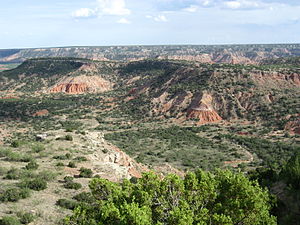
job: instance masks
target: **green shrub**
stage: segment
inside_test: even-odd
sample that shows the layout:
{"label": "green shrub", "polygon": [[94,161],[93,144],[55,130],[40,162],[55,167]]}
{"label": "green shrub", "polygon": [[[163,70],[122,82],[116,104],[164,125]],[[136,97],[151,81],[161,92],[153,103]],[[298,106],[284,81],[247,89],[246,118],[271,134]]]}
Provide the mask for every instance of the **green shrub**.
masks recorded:
{"label": "green shrub", "polygon": [[52,157],[55,159],[64,160],[71,159],[72,157],[70,153],[66,153],[65,155],[60,155]]}
{"label": "green shrub", "polygon": [[67,182],[64,184],[64,188],[69,189],[80,190],[78,189],[82,188],[82,185],[80,183],[72,182]]}
{"label": "green shrub", "polygon": [[39,166],[37,162],[33,161],[30,162],[24,167],[28,170],[34,170],[38,169]]}
{"label": "green shrub", "polygon": [[72,168],[76,168],[76,166],[75,162],[69,162],[68,167]]}
{"label": "green shrub", "polygon": [[23,188],[28,188],[36,191],[40,191],[46,189],[47,187],[47,183],[44,179],[38,178],[34,178],[36,179],[28,180],[24,180],[23,182],[19,183],[19,186]]}
{"label": "green shrub", "polygon": [[80,170],[80,172],[79,177],[90,178],[92,177],[93,173],[91,169],[81,167]]}
{"label": "green shrub", "polygon": [[30,196],[30,191],[26,188],[10,188],[0,193],[0,201],[3,202],[15,202],[21,199],[22,199],[26,198]]}
{"label": "green shrub", "polygon": [[87,161],[87,158],[83,156],[79,156],[75,158],[74,159],[74,160],[79,161]]}
{"label": "green shrub", "polygon": [[65,176],[64,179],[65,182],[72,182],[74,179],[74,177],[69,176]]}
{"label": "green shrub", "polygon": [[17,217],[9,216],[3,216],[0,220],[0,225],[21,225],[21,223]]}
{"label": "green shrub", "polygon": [[283,169],[280,175],[285,179],[287,183],[291,185],[294,189],[300,190],[300,154],[298,151],[297,153],[293,155]]}
{"label": "green shrub", "polygon": [[45,146],[42,144],[38,143],[32,146],[32,151],[36,153],[38,153],[45,150]]}
{"label": "green shrub", "polygon": [[32,156],[31,156],[27,154],[23,154],[16,152],[9,151],[7,155],[6,154],[6,159],[7,161],[22,162],[29,162],[33,160]]}
{"label": "green shrub", "polygon": [[6,175],[4,178],[7,179],[11,180],[15,180],[20,178],[20,174],[21,174],[20,170],[16,168],[12,168],[9,170],[8,171]]}
{"label": "green shrub", "polygon": [[59,167],[61,167],[65,165],[61,162],[59,162],[55,165]]}
{"label": "green shrub", "polygon": [[29,178],[33,178],[37,176],[36,173],[35,174],[32,170],[28,170],[13,168],[11,168],[7,173],[5,177],[3,178],[6,179],[13,180]]}
{"label": "green shrub", "polygon": [[17,215],[19,219],[22,224],[28,224],[34,221],[35,217],[32,213],[26,212],[18,212]]}
{"label": "green shrub", "polygon": [[21,146],[21,142],[17,140],[15,140],[11,142],[11,146],[15,148],[17,148]]}
{"label": "green shrub", "polygon": [[93,203],[95,200],[92,194],[93,193],[87,192],[84,192],[80,193],[74,196],[73,199],[74,199],[80,202],[91,203]]}
{"label": "green shrub", "polygon": [[39,173],[36,177],[43,180],[47,181],[51,181],[55,179],[56,178],[58,174],[55,172],[50,171],[46,170],[40,172]]}
{"label": "green shrub", "polygon": [[72,135],[66,135],[65,138],[65,140],[69,141],[73,141],[73,139]]}
{"label": "green shrub", "polygon": [[56,205],[60,206],[60,207],[72,210],[76,208],[79,204],[74,200],[63,199],[59,199],[56,203]]}

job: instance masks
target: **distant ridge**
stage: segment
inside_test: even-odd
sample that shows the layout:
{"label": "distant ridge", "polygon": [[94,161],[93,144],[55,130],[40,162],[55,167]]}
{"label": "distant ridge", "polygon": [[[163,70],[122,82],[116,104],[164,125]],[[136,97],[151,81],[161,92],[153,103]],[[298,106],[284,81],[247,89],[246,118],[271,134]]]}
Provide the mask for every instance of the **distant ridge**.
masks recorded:
{"label": "distant ridge", "polygon": [[139,45],[135,46],[92,46],[65,47],[18,49],[0,49],[0,63],[19,63],[31,58],[60,57],[67,57],[84,58],[103,61],[107,61],[111,60],[118,61],[132,61],[157,58],[161,59],[190,60],[205,63],[220,63],[243,64],[259,64],[262,60],[286,57],[300,56],[300,44],[251,44],[249,45],[163,45],[143,46]]}

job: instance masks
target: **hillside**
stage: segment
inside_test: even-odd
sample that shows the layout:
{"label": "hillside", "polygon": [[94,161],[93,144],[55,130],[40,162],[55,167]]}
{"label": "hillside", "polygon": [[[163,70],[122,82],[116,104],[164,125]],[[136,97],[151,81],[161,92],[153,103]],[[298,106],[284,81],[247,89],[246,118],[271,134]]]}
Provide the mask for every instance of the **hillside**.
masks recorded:
{"label": "hillside", "polygon": [[[30,212],[34,217],[34,224],[57,224],[79,204],[93,207],[88,185],[91,177],[95,176],[119,182],[129,178],[133,183],[145,172],[152,170],[162,176],[171,173],[182,177],[189,171],[196,171],[200,169],[213,173],[216,168],[232,170],[232,180],[238,171],[258,177],[265,175],[256,171],[272,168],[273,174],[278,174],[294,154],[300,150],[299,128],[300,94],[300,74],[297,59],[276,59],[255,65],[212,63],[202,63],[195,61],[160,59],[148,59],[131,62],[103,61],[78,58],[55,58],[30,59],[13,69],[0,72],[0,180],[3,184],[0,189],[0,216],[10,216],[21,218],[25,212]],[[284,182],[278,178],[275,184],[270,184],[269,188],[275,194],[281,190],[280,200],[289,198],[287,187],[280,184]],[[127,181],[118,185],[105,181],[106,187],[120,187],[124,193],[135,195],[126,189]],[[284,209],[287,215],[291,214],[292,222],[298,219],[297,215],[286,205]],[[214,180],[210,180],[216,188],[222,189]],[[215,210],[212,203],[211,210]]]}
{"label": "hillside", "polygon": [[0,50],[0,63],[11,63],[15,62],[19,63],[31,58],[60,57],[69,57],[84,58],[96,60],[107,61],[111,60],[118,61],[133,61],[153,58],[161,59],[197,61],[203,63],[222,63],[245,64],[257,64],[266,59],[285,57],[300,56],[300,44],[277,44],[275,45],[199,45],[149,46],[118,46],[96,47],[72,47],[50,48],[24,49]]}
{"label": "hillside", "polygon": [[0,82],[1,86],[0,90],[5,91],[38,92],[43,92],[47,93],[50,92],[57,93],[55,92],[77,93],[97,91],[106,91],[111,89],[112,82],[105,79],[108,77],[112,80],[114,79],[113,70],[115,63],[106,63],[96,62],[84,59],[53,58],[55,59],[40,58],[40,59],[28,60],[16,68],[11,70],[2,72],[0,78]]}

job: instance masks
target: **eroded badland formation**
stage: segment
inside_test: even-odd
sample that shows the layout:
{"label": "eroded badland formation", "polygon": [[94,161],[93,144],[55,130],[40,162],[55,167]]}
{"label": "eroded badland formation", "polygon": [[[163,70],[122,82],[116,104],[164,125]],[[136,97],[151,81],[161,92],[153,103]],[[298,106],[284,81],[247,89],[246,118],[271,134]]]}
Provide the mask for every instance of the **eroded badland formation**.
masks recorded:
{"label": "eroded badland formation", "polygon": [[[84,191],[88,190],[88,177],[79,178],[82,174],[81,168],[91,169],[93,174],[114,181],[119,181],[125,178],[140,177],[142,172],[153,170],[160,174],[176,173],[182,176],[189,170],[223,168],[247,172],[270,165],[277,167],[284,165],[295,151],[299,150],[300,118],[300,45],[246,45],[244,46],[182,46],[90,47],[0,50],[0,63],[18,63],[18,67],[0,72],[0,120],[1,166],[0,175],[4,185],[11,185],[22,176],[29,176],[24,173],[24,167],[33,157],[40,166],[31,176],[39,176],[44,173],[50,176],[47,189],[17,203],[0,204],[0,215],[6,214],[8,210],[24,208],[31,210],[39,208],[40,217],[36,220],[36,224],[52,224],[68,212],[58,210],[59,206],[55,205],[59,198],[70,198],[79,191],[72,189],[66,189],[63,182],[64,176],[74,176]],[[56,216],[47,217],[48,212]],[[39,198],[39,202],[34,202],[34,198]]]}

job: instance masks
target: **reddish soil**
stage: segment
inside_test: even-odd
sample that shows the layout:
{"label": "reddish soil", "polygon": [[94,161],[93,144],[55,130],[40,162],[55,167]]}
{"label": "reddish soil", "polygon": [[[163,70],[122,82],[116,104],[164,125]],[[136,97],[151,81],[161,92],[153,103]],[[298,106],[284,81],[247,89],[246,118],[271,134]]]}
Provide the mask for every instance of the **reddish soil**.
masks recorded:
{"label": "reddish soil", "polygon": [[49,114],[49,111],[47,109],[43,109],[45,110],[38,111],[31,115],[34,116],[45,116]]}

